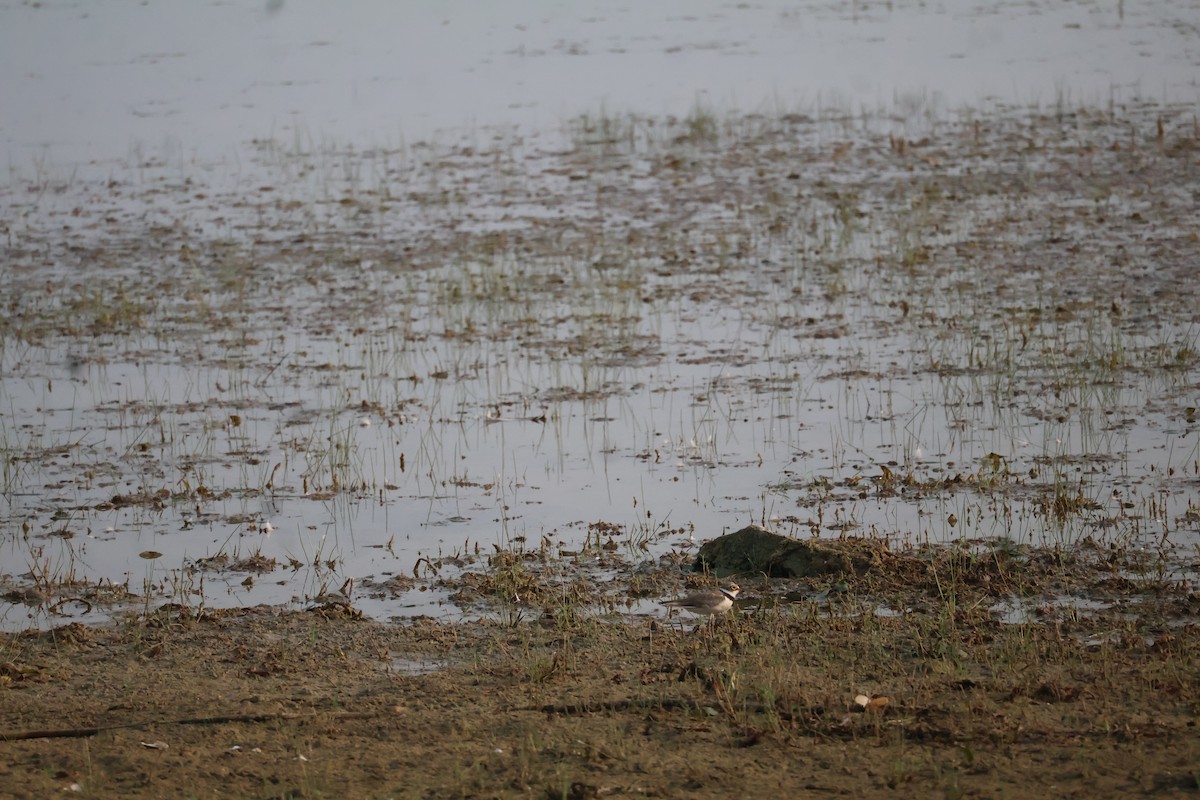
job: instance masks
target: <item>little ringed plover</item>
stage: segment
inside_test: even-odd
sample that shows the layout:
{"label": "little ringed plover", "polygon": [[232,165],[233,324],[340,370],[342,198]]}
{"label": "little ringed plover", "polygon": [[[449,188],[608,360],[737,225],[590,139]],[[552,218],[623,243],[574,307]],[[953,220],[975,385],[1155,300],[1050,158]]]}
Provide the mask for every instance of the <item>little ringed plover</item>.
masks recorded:
{"label": "little ringed plover", "polygon": [[665,602],[666,606],[682,609],[697,615],[709,616],[728,611],[733,607],[734,602],[740,591],[740,586],[731,583],[728,588],[719,587],[701,590],[680,598]]}

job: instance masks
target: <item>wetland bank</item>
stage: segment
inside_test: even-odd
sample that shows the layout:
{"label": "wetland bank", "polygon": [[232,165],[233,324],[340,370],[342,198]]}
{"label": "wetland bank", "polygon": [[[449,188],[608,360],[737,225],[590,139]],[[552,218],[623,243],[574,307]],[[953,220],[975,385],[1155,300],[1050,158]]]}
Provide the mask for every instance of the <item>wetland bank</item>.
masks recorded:
{"label": "wetland bank", "polygon": [[[600,113],[576,119],[554,144],[504,131],[475,132],[466,142],[370,150],[260,141],[251,179],[149,160],[97,182],[46,174],[10,189],[4,282],[4,638],[0,643],[6,792],[216,796],[709,796],[731,794],[1018,796],[1194,793],[1198,783],[1196,569],[1200,560],[1198,126],[1192,106],[1128,104],[956,112],[719,114],[701,106],[679,119]],[[685,575],[698,543],[750,522],[871,551],[871,569],[790,580],[738,576],[748,600],[709,631],[666,620],[661,601],[706,578]]]}
{"label": "wetland bank", "polygon": [[[310,4],[91,4],[86,11],[54,1],[6,6],[1,30],[0,333],[0,796],[253,797],[1194,796],[1200,783],[1197,569],[1200,565],[1200,180],[1194,3],[661,3],[578,13],[562,4]],[[754,522],[827,553],[826,567],[795,577],[690,573],[702,544]],[[706,625],[668,615],[663,602],[721,578],[743,587],[735,612]]]}

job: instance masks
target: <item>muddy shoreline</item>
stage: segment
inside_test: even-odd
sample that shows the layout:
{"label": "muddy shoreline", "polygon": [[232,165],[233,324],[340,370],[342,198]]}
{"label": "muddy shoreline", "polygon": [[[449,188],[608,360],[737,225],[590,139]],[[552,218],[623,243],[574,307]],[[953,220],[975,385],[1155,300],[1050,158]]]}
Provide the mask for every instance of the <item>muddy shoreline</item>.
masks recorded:
{"label": "muddy shoreline", "polygon": [[[781,792],[830,796],[1089,797],[1148,793],[1156,797],[1193,796],[1199,786],[1200,635],[1195,594],[1172,583],[1113,579],[1130,566],[1119,554],[1034,552],[1023,563],[941,549],[840,581],[812,581],[808,601],[788,602],[779,582],[744,580],[749,598],[711,627],[677,619],[609,614],[589,605],[530,607],[527,620],[498,615],[491,623],[450,623],[421,618],[391,624],[370,621],[340,603],[287,614],[265,608],[194,613],[176,606],[116,627],[69,626],[0,637],[0,773],[6,796],[34,798],[67,791],[81,796],[298,797],[707,797]],[[1057,591],[1024,623],[1007,622],[992,601],[1011,590],[1034,597],[1052,583]],[[1063,595],[1108,598],[1107,608],[1053,602]]]}

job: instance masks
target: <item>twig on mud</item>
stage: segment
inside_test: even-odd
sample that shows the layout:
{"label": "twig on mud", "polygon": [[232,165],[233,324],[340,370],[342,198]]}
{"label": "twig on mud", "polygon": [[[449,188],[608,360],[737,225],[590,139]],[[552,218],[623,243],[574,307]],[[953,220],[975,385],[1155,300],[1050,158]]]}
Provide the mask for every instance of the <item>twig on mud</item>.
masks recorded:
{"label": "twig on mud", "polygon": [[245,714],[212,716],[208,717],[142,721],[89,727],[22,731],[8,733],[0,731],[0,741],[13,741],[46,738],[79,738],[93,736],[105,731],[143,728],[154,725],[194,725],[240,723],[254,723],[318,718],[335,720],[363,719],[378,716],[384,712],[332,712],[327,714],[307,713]]}

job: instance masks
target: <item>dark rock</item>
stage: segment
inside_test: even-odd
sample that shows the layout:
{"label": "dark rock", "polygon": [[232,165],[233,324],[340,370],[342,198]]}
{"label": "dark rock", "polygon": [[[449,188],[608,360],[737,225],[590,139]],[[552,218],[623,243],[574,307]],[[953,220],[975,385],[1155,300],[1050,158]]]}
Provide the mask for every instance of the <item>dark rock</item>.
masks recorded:
{"label": "dark rock", "polygon": [[776,534],[758,526],[752,525],[702,544],[693,569],[722,577],[737,574],[758,574],[773,578],[796,578],[844,574],[862,574],[886,555],[887,548],[884,542],[861,539],[837,540],[799,540]]}

